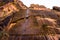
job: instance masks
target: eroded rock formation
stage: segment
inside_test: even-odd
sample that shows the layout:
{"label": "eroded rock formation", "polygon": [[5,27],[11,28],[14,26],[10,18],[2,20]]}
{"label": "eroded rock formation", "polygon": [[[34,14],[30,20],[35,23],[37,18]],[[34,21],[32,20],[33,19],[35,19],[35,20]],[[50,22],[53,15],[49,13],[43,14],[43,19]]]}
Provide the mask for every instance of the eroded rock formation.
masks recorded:
{"label": "eroded rock formation", "polygon": [[55,6],[54,5],[53,10],[60,11],[60,7]]}
{"label": "eroded rock formation", "polygon": [[[32,4],[29,8],[24,5],[21,1],[17,0],[11,0],[11,3],[10,1],[6,4],[0,7],[0,15],[1,13],[0,18],[0,30],[3,31],[1,28],[5,29],[5,32],[6,30],[9,34],[9,38],[8,36],[7,40],[60,40],[60,14],[58,13],[60,13],[59,9],[60,7],[55,8],[57,7],[53,7],[53,9],[46,8],[46,7],[42,5]],[[3,40],[4,36],[3,36],[2,40]],[[57,12],[57,10],[58,10],[58,11]]]}

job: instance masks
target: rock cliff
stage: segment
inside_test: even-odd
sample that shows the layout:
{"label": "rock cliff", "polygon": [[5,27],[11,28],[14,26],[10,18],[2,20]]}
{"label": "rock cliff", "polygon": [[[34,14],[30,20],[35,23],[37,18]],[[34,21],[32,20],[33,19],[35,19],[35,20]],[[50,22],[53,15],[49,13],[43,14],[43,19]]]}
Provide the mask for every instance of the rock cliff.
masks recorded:
{"label": "rock cliff", "polygon": [[[5,38],[3,35],[2,40],[60,40],[60,9],[59,11],[60,7],[55,7],[54,5],[53,9],[50,9],[42,5],[35,4],[31,4],[31,6],[29,8],[22,3],[21,1],[17,0],[7,0],[6,4],[7,2],[7,4],[2,5],[0,8],[0,31],[3,31],[3,28],[7,33],[8,31],[9,37],[6,38],[8,39],[3,39]],[[3,2],[2,0],[1,2]]]}

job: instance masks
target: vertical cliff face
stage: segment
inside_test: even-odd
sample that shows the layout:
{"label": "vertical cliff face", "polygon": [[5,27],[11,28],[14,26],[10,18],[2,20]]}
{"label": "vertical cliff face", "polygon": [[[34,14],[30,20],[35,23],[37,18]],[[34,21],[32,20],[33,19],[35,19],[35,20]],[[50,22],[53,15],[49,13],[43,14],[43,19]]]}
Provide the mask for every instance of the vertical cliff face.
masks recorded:
{"label": "vertical cliff face", "polygon": [[[6,2],[7,4],[4,4],[4,5],[0,7],[0,27],[4,28],[9,34],[10,35],[8,39],[9,40],[58,40],[59,39],[60,40],[60,35],[59,37],[60,33],[60,9],[59,11],[60,7],[53,7],[53,9],[46,8],[46,7],[42,5],[32,4],[28,9],[21,1],[17,0],[8,0],[4,1],[6,0],[1,0],[1,2]],[[7,2],[8,2],[9,3],[7,3]],[[1,30],[1,29],[0,28],[0,30]],[[43,36],[42,37],[42,35],[43,35]]]}

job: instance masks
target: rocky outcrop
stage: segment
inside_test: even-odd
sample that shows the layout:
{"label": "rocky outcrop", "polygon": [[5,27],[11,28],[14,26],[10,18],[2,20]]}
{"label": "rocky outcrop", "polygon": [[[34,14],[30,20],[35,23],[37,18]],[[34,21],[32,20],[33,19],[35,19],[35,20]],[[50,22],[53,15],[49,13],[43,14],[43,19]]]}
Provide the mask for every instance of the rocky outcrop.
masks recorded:
{"label": "rocky outcrop", "polygon": [[[57,36],[55,36],[56,34],[59,34],[60,32],[58,28],[59,25],[56,22],[58,18],[54,11],[40,11],[40,10],[32,10],[32,9],[29,9],[29,12],[26,11],[26,12],[22,12],[22,13],[27,13],[24,18],[21,19],[20,20],[14,22],[14,23],[17,23],[13,26],[14,27],[9,30],[10,35],[14,35],[12,37],[15,36],[17,34],[17,37],[16,37],[17,40],[18,38],[22,40],[22,39],[29,40],[29,38],[31,38],[30,40],[35,40],[35,37],[36,37],[36,40],[59,40],[59,36],[57,35]],[[47,27],[48,27],[48,30],[45,30],[43,28],[44,32],[42,32],[42,28],[41,29],[42,25],[47,24],[48,25]],[[54,36],[51,35],[47,35],[47,32],[48,34],[52,33],[52,34],[54,34]],[[41,36],[41,34],[45,34],[46,36]],[[30,16],[27,16],[27,14]],[[14,39],[14,38],[11,38]],[[48,30],[50,30],[48,31]],[[55,33],[57,33],[55,34]],[[23,35],[21,36],[21,35]],[[33,35],[31,36],[31,35]],[[29,14],[28,13],[29,13]],[[26,16],[27,16],[27,17]],[[20,17],[19,17],[20,18]],[[58,32],[57,31],[58,31]],[[18,37],[19,36],[19,37]]]}
{"label": "rocky outcrop", "polygon": [[60,11],[60,7],[55,6],[54,5],[53,10]]}
{"label": "rocky outcrop", "polygon": [[33,4],[31,4],[29,8],[33,10],[42,10],[47,11],[51,11],[51,9],[47,8],[43,5]]}
{"label": "rocky outcrop", "polygon": [[31,3],[30,8],[35,8],[33,7],[40,8],[47,8],[45,6],[36,4],[32,4]]}
{"label": "rocky outcrop", "polygon": [[25,5],[20,1],[17,2],[21,8],[22,9],[27,9],[27,6]]}
{"label": "rocky outcrop", "polygon": [[0,12],[1,16],[0,17],[7,16],[11,13],[12,13],[19,10],[19,8],[18,10],[16,6],[15,8],[15,5],[11,3],[9,3],[5,5],[0,7]]}
{"label": "rocky outcrop", "polygon": [[[60,26],[59,28],[60,24],[59,26],[60,22],[59,23],[60,20],[60,15],[57,14],[60,13],[60,12],[59,12],[55,10],[59,10],[55,8],[51,9],[49,9],[42,5],[39,5],[35,4],[37,5],[33,4],[28,8],[20,1],[18,0],[19,1],[15,0],[14,1],[14,2],[11,0],[11,2],[9,2],[6,4],[0,7],[0,15],[1,13],[0,18],[1,18],[0,21],[1,19],[0,23],[0,27],[4,28],[6,32],[7,31],[8,32],[10,36],[9,36],[8,40],[60,40],[60,35],[59,37],[60,33]],[[2,31],[1,28],[0,30]],[[3,19],[3,20],[2,21],[2,19]]]}
{"label": "rocky outcrop", "polygon": [[[21,12],[20,10],[24,9],[24,8],[26,9],[27,7],[21,2],[19,0],[16,1],[16,0],[14,0],[14,2],[13,1],[10,2],[10,1],[6,4],[0,7],[0,26],[5,24],[5,23],[8,25],[8,23],[5,22],[6,21],[6,19],[9,19],[10,20],[10,19],[13,19],[14,20],[14,18],[16,18],[17,17],[17,15],[20,15],[20,13],[19,12]],[[22,14],[21,16],[24,15]],[[20,19],[19,17],[18,19]],[[8,22],[10,22],[7,20]],[[17,7],[17,6],[19,6]],[[22,6],[21,6],[22,5]],[[22,7],[22,8],[21,8]],[[18,13],[18,14],[17,13]],[[17,14],[17,15],[16,14]],[[14,16],[14,17],[13,16]],[[2,23],[2,24],[1,24]]]}
{"label": "rocky outcrop", "polygon": [[[15,0],[13,1],[9,0],[11,1],[7,0],[8,1],[10,2],[0,7],[0,18],[6,16],[11,15],[11,14],[16,12],[20,10],[21,9],[26,9],[27,8],[22,2],[18,0],[17,1]],[[3,3],[3,0],[2,1]],[[17,8],[17,6],[18,6],[18,7]]]}
{"label": "rocky outcrop", "polygon": [[46,10],[46,7],[42,5],[35,4],[31,4],[29,8],[35,10]]}

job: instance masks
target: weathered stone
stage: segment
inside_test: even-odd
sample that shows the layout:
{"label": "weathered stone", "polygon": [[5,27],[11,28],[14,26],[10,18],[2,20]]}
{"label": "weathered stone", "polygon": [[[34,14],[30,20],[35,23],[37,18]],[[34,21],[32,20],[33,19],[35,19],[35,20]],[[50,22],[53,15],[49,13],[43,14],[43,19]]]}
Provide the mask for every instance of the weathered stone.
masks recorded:
{"label": "weathered stone", "polygon": [[35,4],[31,4],[29,8],[35,10],[46,10],[46,7],[42,5]]}
{"label": "weathered stone", "polygon": [[55,6],[54,5],[53,10],[60,11],[60,7]]}
{"label": "weathered stone", "polygon": [[[51,9],[46,8],[45,6],[42,6],[42,5],[35,5],[35,4],[32,4],[30,8],[28,8],[20,1],[19,0],[17,1],[17,0],[14,0],[14,3],[13,0],[11,0],[11,2],[10,3],[8,2],[8,3],[0,7],[0,13],[1,15],[0,15],[0,26],[3,28],[9,33],[10,36],[9,37],[8,40],[58,40],[58,39],[60,40],[59,38],[60,38],[59,34],[60,35],[60,28],[58,26],[60,26],[59,24],[60,24],[59,22],[60,20],[59,20],[60,17],[57,16],[57,13],[58,11],[55,12],[54,10],[59,10],[59,8],[54,7],[53,10]],[[11,3],[12,1],[13,3]],[[5,14],[4,12],[6,12]],[[6,28],[6,29],[5,28]],[[54,35],[54,36],[53,36]]]}

